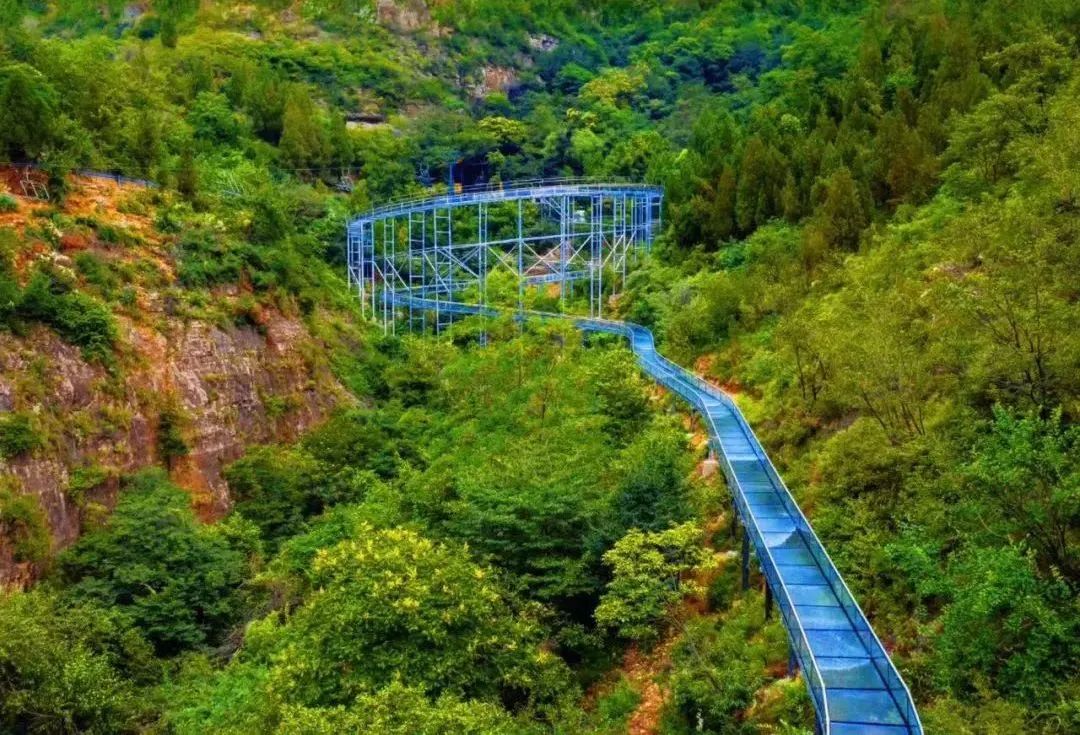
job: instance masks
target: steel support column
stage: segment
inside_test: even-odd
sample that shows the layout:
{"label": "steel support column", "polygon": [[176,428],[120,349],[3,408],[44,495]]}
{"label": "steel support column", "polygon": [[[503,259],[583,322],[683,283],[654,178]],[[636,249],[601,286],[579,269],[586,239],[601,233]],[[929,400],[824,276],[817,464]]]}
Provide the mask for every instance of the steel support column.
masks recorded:
{"label": "steel support column", "polygon": [[519,328],[523,329],[524,325],[524,303],[525,299],[524,254],[523,211],[524,202],[518,199],[517,206],[516,231],[517,237],[516,241],[517,261],[518,287],[518,298]]}
{"label": "steel support column", "polygon": [[749,571],[750,549],[749,535],[744,527],[742,535],[741,562],[741,576],[742,590],[745,591],[749,589]]}

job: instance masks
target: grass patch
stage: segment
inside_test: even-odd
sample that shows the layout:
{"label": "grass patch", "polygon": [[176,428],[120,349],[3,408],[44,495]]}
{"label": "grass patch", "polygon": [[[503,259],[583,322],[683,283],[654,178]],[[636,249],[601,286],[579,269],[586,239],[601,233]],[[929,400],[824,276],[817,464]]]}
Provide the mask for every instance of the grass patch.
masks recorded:
{"label": "grass patch", "polygon": [[597,700],[597,713],[600,720],[598,724],[602,727],[604,732],[610,732],[624,731],[629,719],[640,703],[642,698],[640,693],[634,689],[629,680],[623,677],[612,689]]}

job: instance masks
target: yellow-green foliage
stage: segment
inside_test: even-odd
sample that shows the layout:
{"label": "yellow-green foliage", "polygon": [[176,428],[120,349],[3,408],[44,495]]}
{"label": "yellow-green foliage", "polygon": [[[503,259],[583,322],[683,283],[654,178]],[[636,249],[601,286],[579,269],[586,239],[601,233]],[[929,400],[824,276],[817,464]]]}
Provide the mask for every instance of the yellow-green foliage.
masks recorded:
{"label": "yellow-green foliage", "polygon": [[36,562],[44,560],[50,548],[50,539],[44,516],[35,497],[22,494],[11,484],[0,478],[0,537],[3,543],[8,546],[15,562]]}

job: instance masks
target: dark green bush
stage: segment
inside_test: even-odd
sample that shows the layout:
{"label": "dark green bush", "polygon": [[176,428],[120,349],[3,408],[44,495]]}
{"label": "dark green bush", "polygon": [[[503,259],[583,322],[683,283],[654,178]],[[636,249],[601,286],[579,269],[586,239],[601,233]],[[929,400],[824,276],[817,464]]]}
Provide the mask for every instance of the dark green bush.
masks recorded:
{"label": "dark green bush", "polygon": [[256,256],[253,248],[247,244],[226,239],[205,231],[194,230],[183,233],[179,242],[179,257],[178,274],[181,285],[191,288],[209,288],[228,283],[236,283],[241,279]]}
{"label": "dark green bush", "polygon": [[[354,462],[335,465],[332,457],[318,456],[306,447],[290,449],[270,446],[252,449],[242,458],[228,467],[225,473],[237,512],[258,526],[267,542],[274,545],[304,530],[309,519],[336,505],[360,502],[364,497],[371,478],[357,468],[378,467],[365,461],[365,454],[358,453]],[[372,445],[381,445],[380,451],[391,452],[384,435],[376,433],[370,440]],[[331,434],[337,428],[348,430],[348,426],[337,421],[315,434]],[[343,447],[354,437],[344,436],[338,446]],[[315,452],[325,451],[327,447],[321,446]]]}
{"label": "dark green bush", "polygon": [[179,408],[174,405],[167,405],[160,411],[159,418],[157,441],[159,456],[166,465],[171,465],[173,461],[187,455],[190,450],[183,435],[183,416]]}
{"label": "dark green bush", "polygon": [[106,307],[88,295],[72,290],[70,284],[49,269],[39,269],[34,273],[19,299],[14,313],[23,320],[41,322],[53,328],[67,341],[82,348],[84,355],[89,359],[107,361],[112,355],[117,335],[114,319]]}
{"label": "dark green bush", "polygon": [[30,416],[24,413],[9,413],[0,415],[0,458],[9,459],[29,452],[39,447],[43,443],[42,438],[34,426]]}
{"label": "dark green bush", "polygon": [[99,256],[89,252],[81,252],[75,256],[75,265],[77,270],[88,283],[98,288],[104,293],[109,294],[120,286],[120,280],[110,264]]}
{"label": "dark green bush", "polygon": [[192,511],[188,494],[171,484],[162,471],[150,471],[132,478],[124,488],[116,510],[101,529],[88,534],[58,558],[57,580],[66,586],[64,596],[74,602],[98,604],[115,608],[144,634],[160,655],[171,655],[203,645],[212,645],[220,641],[241,612],[238,589],[247,571],[246,560],[217,527],[201,525]]}

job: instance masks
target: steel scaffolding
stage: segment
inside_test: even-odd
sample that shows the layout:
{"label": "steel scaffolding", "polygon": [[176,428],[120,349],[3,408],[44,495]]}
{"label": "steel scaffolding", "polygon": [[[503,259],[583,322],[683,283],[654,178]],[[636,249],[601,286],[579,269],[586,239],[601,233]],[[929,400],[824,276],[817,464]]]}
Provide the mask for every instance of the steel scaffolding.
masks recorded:
{"label": "steel scaffolding", "polygon": [[[348,270],[350,285],[357,291],[365,310],[391,334],[399,322],[414,330],[442,332],[462,315],[449,304],[512,307],[524,312],[528,291],[556,291],[562,304],[587,297],[588,315],[601,318],[607,296],[621,289],[628,271],[640,254],[649,252],[661,224],[663,189],[655,186],[559,180],[480,189],[392,203],[351,221],[348,226]],[[488,279],[504,273],[517,283],[511,299],[506,292],[493,297]],[[430,308],[415,307],[421,301]]]}

